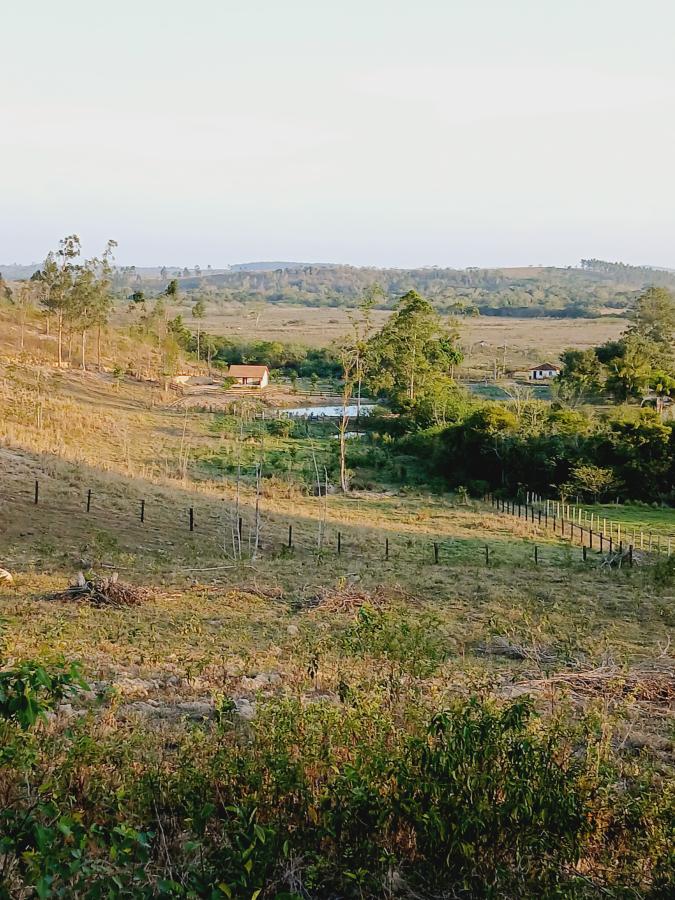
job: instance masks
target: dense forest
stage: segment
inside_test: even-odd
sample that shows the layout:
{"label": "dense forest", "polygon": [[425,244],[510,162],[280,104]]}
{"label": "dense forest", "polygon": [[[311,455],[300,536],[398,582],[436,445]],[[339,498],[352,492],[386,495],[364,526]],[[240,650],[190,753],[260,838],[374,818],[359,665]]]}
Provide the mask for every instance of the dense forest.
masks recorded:
{"label": "dense forest", "polygon": [[[355,307],[365,293],[377,286],[382,289],[376,305],[392,309],[398,297],[413,289],[429,298],[439,312],[460,315],[591,317],[608,308],[623,311],[631,307],[638,293],[650,285],[675,288],[675,272],[585,258],[577,268],[531,267],[503,269],[454,269],[433,267],[414,269],[361,268],[343,265],[276,263],[243,264],[225,269],[186,267],[143,268],[132,266],[114,267],[112,286],[116,294],[122,299],[142,290],[150,297],[163,293],[170,279],[176,279],[181,292],[195,298],[205,296],[212,302],[268,303],[326,307]],[[0,274],[9,280],[29,277],[38,266],[0,266]]]}

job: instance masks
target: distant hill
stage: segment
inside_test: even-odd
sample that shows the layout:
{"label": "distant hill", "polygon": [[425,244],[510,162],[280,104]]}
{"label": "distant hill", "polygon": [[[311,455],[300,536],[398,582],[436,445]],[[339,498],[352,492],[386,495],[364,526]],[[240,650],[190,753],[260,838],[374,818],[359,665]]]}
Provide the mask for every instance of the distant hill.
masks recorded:
{"label": "distant hill", "polygon": [[[171,279],[178,279],[181,293],[188,298],[207,294],[211,302],[266,303],[318,307],[355,307],[368,289],[378,285],[382,292],[377,306],[390,309],[402,294],[413,289],[428,297],[440,311],[450,315],[481,315],[527,317],[550,316],[564,318],[591,317],[613,311],[620,316],[631,308],[638,293],[650,285],[660,285],[675,290],[675,272],[665,269],[585,258],[578,267],[517,267],[496,269],[427,267],[415,269],[360,267],[322,263],[303,263],[287,261],[262,261],[236,264],[227,268],[162,266],[158,267],[119,266],[115,269],[114,290],[121,299],[142,290],[149,299],[162,293]],[[0,266],[0,273],[8,281],[31,277],[37,266],[15,264]]]}
{"label": "distant hill", "polygon": [[666,271],[586,259],[579,267],[560,268],[539,266],[496,269],[454,269],[430,267],[415,269],[369,268],[344,265],[263,263],[234,267],[223,273],[213,274],[201,283],[193,278],[180,281],[186,290],[207,288],[223,300],[326,307],[354,307],[369,288],[378,285],[383,291],[378,306],[390,309],[402,294],[413,289],[428,297],[440,311],[455,315],[593,317],[615,309],[618,315],[631,308],[638,293],[648,285],[657,284],[675,289],[675,274]]}
{"label": "distant hill", "polygon": [[332,264],[299,262],[279,261],[262,261],[258,262],[253,262],[233,264],[229,268],[230,271],[250,271],[261,272],[294,269],[292,270],[297,270],[309,267],[328,267]]}
{"label": "distant hill", "polygon": [[0,264],[0,276],[7,281],[12,280],[20,280],[29,278],[40,268],[41,264],[37,263],[25,264],[13,263],[11,264]]}

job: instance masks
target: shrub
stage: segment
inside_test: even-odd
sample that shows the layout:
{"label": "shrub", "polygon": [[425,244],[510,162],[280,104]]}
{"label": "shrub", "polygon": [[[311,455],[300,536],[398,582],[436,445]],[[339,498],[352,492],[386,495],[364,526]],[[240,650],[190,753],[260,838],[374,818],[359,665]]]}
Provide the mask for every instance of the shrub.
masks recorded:
{"label": "shrub", "polygon": [[75,662],[67,666],[63,661],[50,666],[45,666],[37,662],[28,660],[11,669],[0,672],[0,718],[15,722],[23,729],[33,726],[39,718],[44,718],[47,711],[51,710],[65,697],[87,686],[81,676],[79,667]]}

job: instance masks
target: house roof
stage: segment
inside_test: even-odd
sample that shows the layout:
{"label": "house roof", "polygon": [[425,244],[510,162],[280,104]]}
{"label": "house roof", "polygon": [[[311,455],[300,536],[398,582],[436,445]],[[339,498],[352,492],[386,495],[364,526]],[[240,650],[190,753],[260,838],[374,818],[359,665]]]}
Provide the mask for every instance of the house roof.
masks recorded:
{"label": "house roof", "polygon": [[543,363],[532,367],[528,370],[530,371],[549,370],[560,371],[559,367],[553,364],[547,363]]}
{"label": "house roof", "polygon": [[227,373],[229,377],[243,377],[260,378],[264,375],[269,373],[268,367],[261,365],[250,365],[236,364],[234,365],[230,365]]}

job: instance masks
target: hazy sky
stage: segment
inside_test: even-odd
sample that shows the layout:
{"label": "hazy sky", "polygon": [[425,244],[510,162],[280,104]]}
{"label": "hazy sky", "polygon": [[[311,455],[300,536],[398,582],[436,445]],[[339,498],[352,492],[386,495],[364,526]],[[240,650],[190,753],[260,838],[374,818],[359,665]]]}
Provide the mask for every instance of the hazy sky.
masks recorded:
{"label": "hazy sky", "polygon": [[66,233],[79,232],[87,251],[96,252],[110,235],[119,241],[118,260],[124,263],[218,266],[243,260],[282,259],[385,265],[440,265],[573,264],[584,256],[675,266],[675,3],[671,0],[190,0],[24,0],[12,3],[2,3],[0,58],[0,263],[38,260]]}

